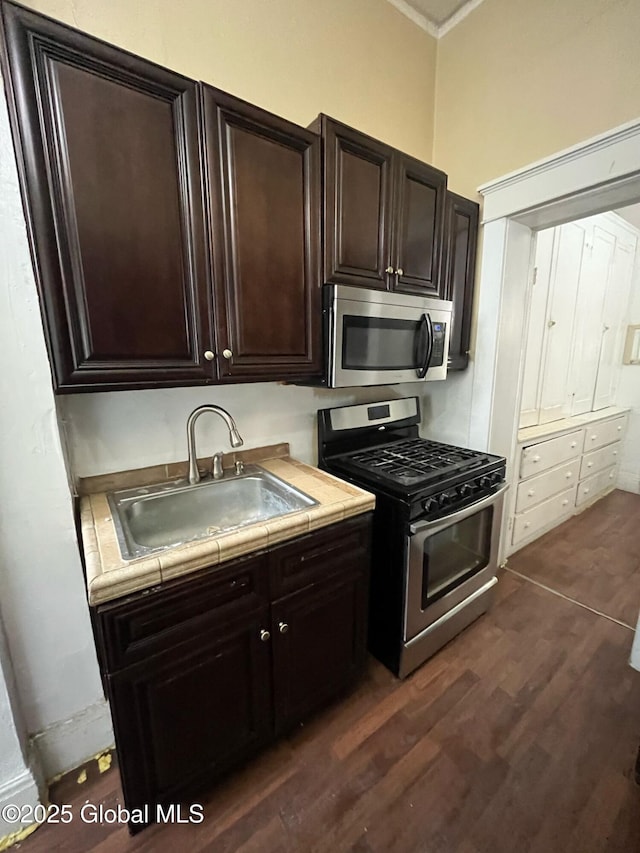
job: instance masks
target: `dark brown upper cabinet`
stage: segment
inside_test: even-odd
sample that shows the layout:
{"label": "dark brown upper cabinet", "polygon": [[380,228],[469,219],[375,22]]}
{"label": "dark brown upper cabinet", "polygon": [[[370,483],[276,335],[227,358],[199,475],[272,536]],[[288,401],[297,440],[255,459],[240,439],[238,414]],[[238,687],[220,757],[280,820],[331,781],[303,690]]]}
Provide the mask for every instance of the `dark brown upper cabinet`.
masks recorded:
{"label": "dark brown upper cabinet", "polygon": [[444,279],[446,284],[445,298],[453,301],[453,307],[448,366],[449,370],[463,370],[468,366],[471,329],[479,217],[479,207],[477,203],[448,191],[446,203],[446,222],[444,270]]}
{"label": "dark brown upper cabinet", "polygon": [[199,158],[197,83],[23,8],[3,2],[4,73],[38,289],[55,384],[58,391],[101,390],[211,382],[212,368],[203,354],[212,348]]}
{"label": "dark brown upper cabinet", "polygon": [[312,376],[321,373],[320,219],[320,139],[316,134],[203,84],[206,177],[208,186],[207,209],[215,288],[218,369],[221,380],[231,381]]}
{"label": "dark brown upper cabinet", "polygon": [[444,173],[322,114],[311,127],[324,137],[324,281],[434,296],[443,298],[443,286],[440,273],[447,177]]}

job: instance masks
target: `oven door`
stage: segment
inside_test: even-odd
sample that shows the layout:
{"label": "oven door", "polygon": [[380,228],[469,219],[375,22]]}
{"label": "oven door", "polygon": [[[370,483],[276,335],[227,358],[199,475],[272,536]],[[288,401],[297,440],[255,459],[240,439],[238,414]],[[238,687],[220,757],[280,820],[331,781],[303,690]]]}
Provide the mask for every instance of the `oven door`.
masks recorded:
{"label": "oven door", "polygon": [[450,302],[334,286],[330,315],[328,380],[331,387],[345,387],[442,379],[446,378],[451,315]]}
{"label": "oven door", "polygon": [[411,639],[488,582],[496,574],[499,537],[506,484],[493,494],[447,517],[433,521],[418,522],[411,525],[407,551],[405,614],[405,642]]}

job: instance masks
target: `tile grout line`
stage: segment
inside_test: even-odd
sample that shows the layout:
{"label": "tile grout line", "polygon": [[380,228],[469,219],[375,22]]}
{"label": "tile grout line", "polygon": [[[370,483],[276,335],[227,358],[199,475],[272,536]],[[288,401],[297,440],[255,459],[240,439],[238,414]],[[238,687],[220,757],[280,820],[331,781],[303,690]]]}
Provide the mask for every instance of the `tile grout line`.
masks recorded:
{"label": "tile grout line", "polygon": [[505,565],[503,569],[517,576],[522,579],[535,585],[582,608],[587,610],[633,632],[636,630],[633,627],[619,620],[580,602],[529,577]]}

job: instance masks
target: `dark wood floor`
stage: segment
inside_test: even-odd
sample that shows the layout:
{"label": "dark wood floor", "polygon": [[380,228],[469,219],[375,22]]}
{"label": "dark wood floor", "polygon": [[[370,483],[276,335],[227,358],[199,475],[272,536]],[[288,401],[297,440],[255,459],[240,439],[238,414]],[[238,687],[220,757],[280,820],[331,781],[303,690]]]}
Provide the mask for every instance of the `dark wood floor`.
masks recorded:
{"label": "dark wood floor", "polygon": [[616,490],[593,506],[518,552],[508,560],[509,566],[522,574],[590,607],[635,628],[640,608],[640,495]]}
{"label": "dark wood floor", "polygon": [[[124,827],[83,825],[76,816],[84,802],[114,806],[122,800],[116,768],[100,775],[94,764],[83,786],[68,776],[50,794],[58,803],[72,803],[76,817],[68,827],[45,826],[20,845],[24,853],[158,851],[182,849],[220,853],[341,853],[348,851],[387,853],[634,853],[640,850],[640,788],[634,782],[634,764],[640,740],[640,674],[628,666],[632,631],[508,572],[501,573],[495,607],[404,682],[400,682],[373,660],[359,689],[217,787],[203,799],[205,820],[200,826],[155,826],[130,839]],[[639,503],[614,496],[590,512],[589,528],[606,532],[623,529],[629,554],[640,551],[640,527],[635,520]],[[580,595],[579,574],[586,561],[581,549],[575,565],[560,531],[524,554],[529,570],[533,564],[572,566],[574,591]],[[619,585],[611,561],[602,560],[605,572]],[[591,590],[593,570],[589,561],[585,579]]]}

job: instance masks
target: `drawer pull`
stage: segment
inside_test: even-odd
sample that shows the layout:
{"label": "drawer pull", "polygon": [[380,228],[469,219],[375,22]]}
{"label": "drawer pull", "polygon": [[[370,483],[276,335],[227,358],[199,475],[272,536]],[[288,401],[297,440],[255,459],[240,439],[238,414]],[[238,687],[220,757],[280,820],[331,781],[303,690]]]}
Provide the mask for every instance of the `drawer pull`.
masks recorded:
{"label": "drawer pull", "polygon": [[270,638],[270,633],[269,631],[265,629],[261,629],[259,637],[262,642],[268,642]]}
{"label": "drawer pull", "polygon": [[524,524],[524,528],[529,528],[531,526],[531,522],[527,521]]}
{"label": "drawer pull", "polygon": [[622,430],[622,426],[620,425],[618,425],[617,428],[618,431],[621,431]]}
{"label": "drawer pull", "polygon": [[573,473],[570,471],[571,472],[567,472],[565,476],[568,480],[569,479],[573,476]]}
{"label": "drawer pull", "polygon": [[618,452],[619,451],[615,450],[613,452],[613,456],[617,456]]}
{"label": "drawer pull", "polygon": [[597,439],[597,434],[595,434],[591,436],[591,440],[593,441]]}
{"label": "drawer pull", "polygon": [[289,629],[289,625],[286,622],[280,621],[278,626],[281,634],[287,633]]}
{"label": "drawer pull", "polygon": [[540,457],[541,456],[538,455],[534,456],[532,461],[535,463],[539,462],[540,461]]}
{"label": "drawer pull", "polygon": [[590,492],[590,488],[589,487],[585,487],[583,490],[583,491],[584,494],[588,494]]}
{"label": "drawer pull", "polygon": [[609,479],[613,479],[614,477],[614,472],[610,472],[609,477]]}
{"label": "drawer pull", "polygon": [[533,497],[535,494],[535,490],[531,489],[530,489],[527,494],[528,497]]}
{"label": "drawer pull", "polygon": [[593,462],[591,461],[587,463],[587,467],[593,467]]}
{"label": "drawer pull", "polygon": [[573,441],[570,446],[572,449],[576,447],[577,446],[577,442],[575,441]]}
{"label": "drawer pull", "polygon": [[564,499],[562,503],[562,506],[564,506],[568,505],[569,502],[568,499]]}

